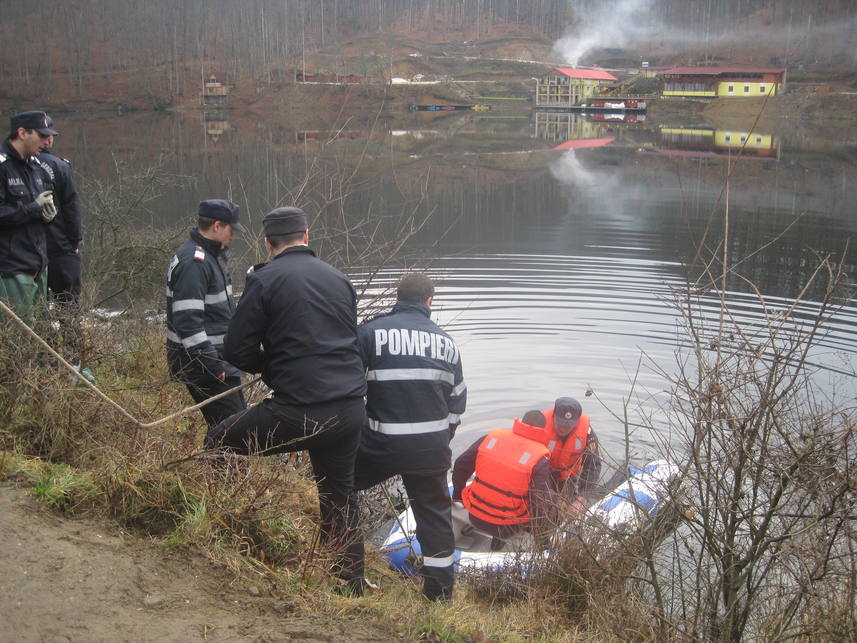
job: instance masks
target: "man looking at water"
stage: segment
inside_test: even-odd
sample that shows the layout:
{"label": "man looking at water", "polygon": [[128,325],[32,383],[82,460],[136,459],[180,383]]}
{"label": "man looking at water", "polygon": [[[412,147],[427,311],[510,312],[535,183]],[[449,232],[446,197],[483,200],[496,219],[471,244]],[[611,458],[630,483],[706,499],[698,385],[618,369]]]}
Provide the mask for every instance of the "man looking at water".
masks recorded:
{"label": "man looking at water", "polygon": [[597,486],[601,469],[601,462],[597,437],[591,427],[589,416],[583,413],[580,402],[574,398],[562,397],[555,400],[554,408],[543,412],[547,421],[545,429],[547,437],[546,443],[551,453],[551,470],[556,490],[562,492],[563,497],[572,502],[573,510],[580,509],[586,505],[586,495]]}
{"label": "man looking at water", "polygon": [[253,453],[270,454],[307,449],[318,488],[322,541],[337,553],[334,569],[346,583],[342,590],[354,595],[363,595],[362,564],[356,542],[357,505],[354,490],[354,463],[365,418],[364,395],[367,389],[357,341],[356,292],[344,274],[317,258],[308,245],[307,217],[301,208],[282,206],[267,214],[263,221],[266,248],[273,258],[248,276],[244,292],[228,330],[224,353],[227,360],[247,372],[261,373],[273,396],[223,421],[208,431],[205,448],[221,447],[243,454]]}
{"label": "man looking at water", "polygon": [[[81,270],[80,247],[82,236],[82,218],[80,204],[71,168],[70,162],[49,152],[53,146],[55,136],[52,135],[43,140],[42,152],[38,156],[39,161],[48,176],[53,188],[53,196],[57,211],[57,215],[47,227],[48,287],[56,302],[66,306],[71,305],[78,306],[81,289]],[[54,127],[52,119],[48,115],[47,120],[50,127]]]}
{"label": "man looking at water", "polygon": [[[226,250],[235,230],[242,232],[246,229],[239,223],[239,207],[230,201],[219,199],[208,199],[198,205],[197,227],[191,230],[190,237],[178,250],[169,264],[166,281],[167,355],[171,376],[185,384],[194,400],[198,403],[239,385],[242,373],[224,359],[224,337],[236,307],[227,266]],[[210,427],[246,407],[242,392],[237,391],[203,407],[202,413]]]}
{"label": "man looking at water", "polygon": [[446,478],[451,462],[450,440],[466,407],[466,389],[459,350],[450,336],[429,318],[435,290],[431,279],[423,273],[412,273],[403,277],[397,286],[397,302],[391,311],[361,325],[358,332],[362,361],[367,370],[367,407],[368,423],[364,430],[355,470],[355,489],[366,489],[397,475],[401,475],[417,523],[416,532],[423,556],[424,595],[431,600],[450,600],[453,588],[454,539],[449,491]]}
{"label": "man looking at water", "polygon": [[47,292],[47,259],[45,226],[53,220],[57,212],[43,169],[36,158],[48,138],[58,133],[49,126],[49,117],[42,111],[27,111],[12,116],[10,122],[10,134],[0,147],[0,296],[27,321],[32,321],[36,308],[45,304]]}

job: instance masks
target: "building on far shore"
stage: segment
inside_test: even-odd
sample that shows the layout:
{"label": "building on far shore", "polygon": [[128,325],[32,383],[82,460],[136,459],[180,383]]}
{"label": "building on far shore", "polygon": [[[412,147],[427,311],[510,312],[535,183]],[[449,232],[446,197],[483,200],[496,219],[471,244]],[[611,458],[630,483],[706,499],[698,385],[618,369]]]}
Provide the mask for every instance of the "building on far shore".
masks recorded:
{"label": "building on far shore", "polygon": [[535,106],[540,107],[550,107],[565,108],[575,106],[585,99],[597,94],[602,93],[607,86],[618,81],[616,77],[607,72],[598,70],[557,67],[549,73],[537,79],[536,96]]}
{"label": "building on far shore", "polygon": [[661,72],[661,95],[665,97],[753,97],[778,95],[784,91],[786,80],[786,70],[779,68],[706,67],[675,67]]}
{"label": "building on far shore", "polygon": [[203,105],[209,105],[222,106],[227,103],[229,92],[229,87],[217,81],[215,76],[211,75],[208,80],[204,84],[202,93],[201,93]]}

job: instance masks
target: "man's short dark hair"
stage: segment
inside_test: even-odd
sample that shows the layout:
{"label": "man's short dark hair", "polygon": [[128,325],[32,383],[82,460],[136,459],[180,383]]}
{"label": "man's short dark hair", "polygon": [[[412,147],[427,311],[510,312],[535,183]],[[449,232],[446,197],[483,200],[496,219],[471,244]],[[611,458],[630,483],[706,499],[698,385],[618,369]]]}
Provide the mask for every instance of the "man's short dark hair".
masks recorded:
{"label": "man's short dark hair", "polygon": [[526,424],[537,427],[544,428],[547,423],[546,417],[544,415],[540,410],[530,410],[524,414],[521,421]]}
{"label": "man's short dark hair", "polygon": [[434,295],[435,291],[433,281],[424,273],[411,273],[404,276],[400,281],[397,287],[397,299],[400,301],[423,302]]}
{"label": "man's short dark hair", "polygon": [[302,240],[305,230],[288,234],[278,234],[266,236],[266,238],[272,247],[276,248]]}
{"label": "man's short dark hair", "polygon": [[215,221],[215,219],[208,217],[199,216],[197,219],[197,228],[201,231],[207,231],[211,228]]}

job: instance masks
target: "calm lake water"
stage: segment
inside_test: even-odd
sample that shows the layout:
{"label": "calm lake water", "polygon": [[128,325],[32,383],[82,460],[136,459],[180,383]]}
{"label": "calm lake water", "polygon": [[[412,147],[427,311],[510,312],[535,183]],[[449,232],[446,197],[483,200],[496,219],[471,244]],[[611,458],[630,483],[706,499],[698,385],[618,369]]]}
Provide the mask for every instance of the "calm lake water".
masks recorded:
{"label": "calm lake water", "polygon": [[[565,114],[453,114],[349,115],[303,128],[285,116],[221,114],[133,114],[110,119],[58,114],[57,152],[72,159],[78,175],[89,185],[95,180],[115,185],[154,165],[182,180],[160,184],[145,213],[135,216],[141,228],[191,224],[196,202],[207,197],[228,197],[240,203],[252,230],[259,231],[261,216],[275,205],[299,201],[316,219],[313,231],[325,229],[330,237],[319,246],[323,255],[333,248],[359,288],[373,275],[367,296],[394,283],[403,266],[426,266],[440,281],[434,316],[460,343],[469,390],[469,407],[453,446],[458,452],[486,430],[507,425],[530,408],[549,408],[556,396],[571,395],[582,400],[608,455],[618,459],[624,455],[623,399],[634,424],[646,412],[657,431],[637,427],[631,435],[631,450],[639,459],[653,455],[666,432],[667,381],[658,373],[676,371],[676,355],[689,347],[671,302],[699,272],[698,249],[703,260],[726,255],[742,275],[728,278],[726,289],[740,326],[751,333],[758,332],[764,308],[749,283],[753,282],[770,310],[786,310],[806,284],[820,256],[831,254],[854,275],[857,261],[844,251],[857,230],[857,145],[841,142],[857,138],[852,131],[838,140],[799,139],[678,124],[667,127],[640,122],[597,121]],[[810,356],[819,389],[825,396],[854,395],[856,307],[843,301]],[[409,216],[423,222],[397,259],[375,273],[373,261],[358,259],[362,240],[371,230],[377,243],[392,238]],[[797,328],[814,314],[823,288],[810,287],[789,328]],[[236,276],[255,260],[255,245],[238,241],[234,250]],[[716,321],[718,303],[710,290],[698,296],[704,318]]]}

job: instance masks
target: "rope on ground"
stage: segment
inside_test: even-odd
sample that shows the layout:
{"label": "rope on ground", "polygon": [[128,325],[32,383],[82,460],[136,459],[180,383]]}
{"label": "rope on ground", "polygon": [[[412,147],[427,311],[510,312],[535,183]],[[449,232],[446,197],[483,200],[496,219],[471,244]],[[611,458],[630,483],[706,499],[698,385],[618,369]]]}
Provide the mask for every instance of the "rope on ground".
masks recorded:
{"label": "rope on ground", "polygon": [[99,389],[96,385],[91,382],[76,368],[68,362],[11,309],[0,299],[0,308],[19,326],[32,337],[55,358],[76,378],[100,398],[137,426],[144,429],[152,428],[159,425],[197,410],[211,403],[260,381],[260,376],[244,384],[237,386],[207,399],[202,402],[186,408],[155,421],[146,423],[140,421]]}

